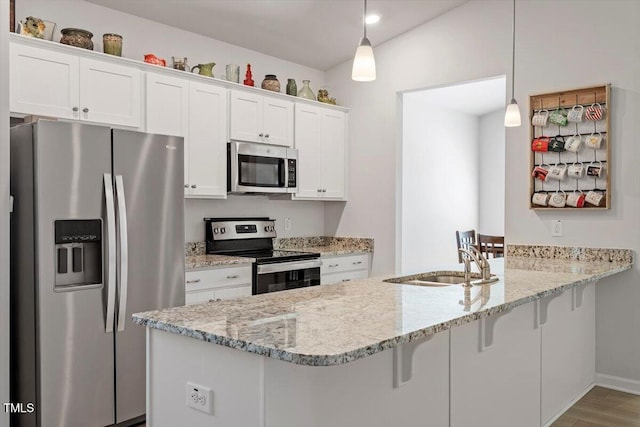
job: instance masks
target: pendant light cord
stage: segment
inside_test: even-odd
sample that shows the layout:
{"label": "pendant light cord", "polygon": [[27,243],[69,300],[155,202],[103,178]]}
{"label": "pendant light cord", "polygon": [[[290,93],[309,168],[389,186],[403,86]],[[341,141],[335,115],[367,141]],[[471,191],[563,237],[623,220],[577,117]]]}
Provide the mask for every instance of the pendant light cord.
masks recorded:
{"label": "pendant light cord", "polygon": [[[515,37],[516,17],[516,13],[515,8],[516,4],[516,0],[513,0],[513,17],[512,40],[512,99],[515,99],[514,87],[515,85]],[[365,1],[365,6],[366,4],[366,0]]]}
{"label": "pendant light cord", "polygon": [[364,37],[366,40],[366,20],[367,4],[367,0],[364,0],[364,4],[363,23],[363,29]]}

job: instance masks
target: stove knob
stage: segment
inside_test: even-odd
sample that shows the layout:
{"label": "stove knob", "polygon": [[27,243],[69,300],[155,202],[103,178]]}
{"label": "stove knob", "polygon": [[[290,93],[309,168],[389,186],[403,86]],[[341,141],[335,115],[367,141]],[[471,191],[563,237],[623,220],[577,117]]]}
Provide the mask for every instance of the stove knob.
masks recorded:
{"label": "stove knob", "polygon": [[222,227],[220,230],[220,231],[222,234],[226,233],[226,227]]}
{"label": "stove knob", "polygon": [[218,234],[220,231],[220,229],[216,227],[213,229],[213,233],[216,234]]}
{"label": "stove knob", "polygon": [[265,226],[264,229],[265,232],[271,231],[269,229],[269,226]]}

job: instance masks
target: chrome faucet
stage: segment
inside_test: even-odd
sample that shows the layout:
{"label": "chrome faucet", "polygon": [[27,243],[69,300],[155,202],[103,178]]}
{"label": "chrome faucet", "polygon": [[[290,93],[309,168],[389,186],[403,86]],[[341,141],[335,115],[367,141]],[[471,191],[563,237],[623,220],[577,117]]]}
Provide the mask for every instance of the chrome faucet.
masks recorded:
{"label": "chrome faucet", "polygon": [[469,246],[469,249],[463,248],[459,248],[458,251],[462,253],[462,259],[464,263],[464,286],[471,286],[470,279],[471,268],[470,263],[471,258],[476,264],[481,274],[481,283],[486,283],[491,281],[490,264],[478,249],[473,246]]}

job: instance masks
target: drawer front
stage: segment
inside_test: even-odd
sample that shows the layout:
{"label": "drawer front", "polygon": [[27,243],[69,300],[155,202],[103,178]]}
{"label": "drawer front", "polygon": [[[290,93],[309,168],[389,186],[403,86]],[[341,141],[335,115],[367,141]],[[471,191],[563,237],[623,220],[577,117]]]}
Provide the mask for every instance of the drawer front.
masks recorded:
{"label": "drawer front", "polygon": [[186,292],[215,288],[252,284],[252,267],[250,264],[239,267],[231,267],[191,271],[187,271],[185,275],[186,281]]}
{"label": "drawer front", "polygon": [[362,279],[365,279],[369,277],[368,270],[359,270],[357,271],[344,272],[329,274],[325,274],[321,275],[321,285],[335,284],[340,283]]}
{"label": "drawer front", "polygon": [[358,255],[353,255],[322,258],[323,264],[321,268],[321,274],[330,274],[349,271],[364,270],[368,272],[368,264],[369,254],[360,254]]}
{"label": "drawer front", "polygon": [[185,305],[189,305],[204,302],[215,299],[215,292],[212,290],[202,290],[198,291],[186,292],[185,297]]}

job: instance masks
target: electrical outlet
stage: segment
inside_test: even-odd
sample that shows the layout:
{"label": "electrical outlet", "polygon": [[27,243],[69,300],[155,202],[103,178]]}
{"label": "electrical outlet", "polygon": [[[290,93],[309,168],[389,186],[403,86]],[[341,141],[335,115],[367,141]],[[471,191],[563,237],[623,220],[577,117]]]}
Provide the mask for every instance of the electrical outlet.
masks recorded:
{"label": "electrical outlet", "polygon": [[563,234],[562,220],[553,220],[552,222],[552,226],[551,233],[552,237],[561,237]]}
{"label": "electrical outlet", "polygon": [[290,231],[291,229],[292,223],[291,218],[287,218],[289,217],[285,218],[285,231]]}
{"label": "electrical outlet", "polygon": [[187,396],[187,406],[189,407],[203,412],[209,414],[213,414],[213,393],[211,389],[194,383],[187,383],[186,398]]}

